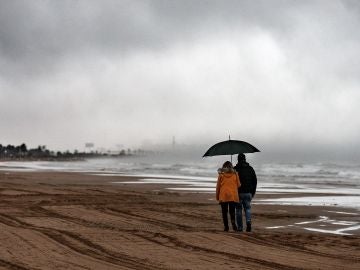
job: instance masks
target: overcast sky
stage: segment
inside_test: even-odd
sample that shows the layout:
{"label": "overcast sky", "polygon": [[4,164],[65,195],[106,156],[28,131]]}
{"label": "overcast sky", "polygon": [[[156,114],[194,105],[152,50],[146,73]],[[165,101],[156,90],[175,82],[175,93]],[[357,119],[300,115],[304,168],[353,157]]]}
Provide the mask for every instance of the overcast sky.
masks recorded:
{"label": "overcast sky", "polygon": [[85,142],[94,142],[96,146],[113,147],[120,143],[125,147],[138,147],[146,143],[171,143],[173,135],[178,143],[191,144],[208,144],[227,139],[229,133],[233,139],[248,140],[264,151],[280,144],[285,147],[312,150],[328,148],[349,150],[359,147],[360,124],[360,2],[355,0],[291,1],[207,1],[203,0],[99,1],[52,1],[0,0],[0,144],[19,144],[24,142],[31,146],[43,144],[52,149],[81,149]]}

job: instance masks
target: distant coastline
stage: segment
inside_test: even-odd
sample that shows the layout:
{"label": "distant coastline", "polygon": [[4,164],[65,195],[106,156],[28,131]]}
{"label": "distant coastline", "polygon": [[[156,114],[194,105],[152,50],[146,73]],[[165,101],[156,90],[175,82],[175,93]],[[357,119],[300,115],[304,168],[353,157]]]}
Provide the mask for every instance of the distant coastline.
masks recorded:
{"label": "distant coastline", "polygon": [[29,149],[28,148],[25,143],[17,146],[13,145],[5,145],[0,144],[0,161],[79,161],[91,158],[123,157],[143,155],[147,152],[141,149],[132,151],[131,149],[118,151],[117,153],[106,153],[95,151],[86,152],[82,152],[75,150],[72,152],[68,150],[63,152],[59,151],[54,151],[47,149],[44,145]]}

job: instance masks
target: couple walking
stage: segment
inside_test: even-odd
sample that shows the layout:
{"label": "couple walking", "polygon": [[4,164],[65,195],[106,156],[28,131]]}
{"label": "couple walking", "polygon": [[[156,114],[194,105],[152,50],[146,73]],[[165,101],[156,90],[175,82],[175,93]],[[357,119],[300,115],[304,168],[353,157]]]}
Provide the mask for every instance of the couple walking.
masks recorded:
{"label": "couple walking", "polygon": [[243,210],[245,214],[246,226],[246,232],[251,232],[251,201],[254,196],[256,191],[257,181],[256,175],[254,169],[246,162],[245,154],[238,154],[238,162],[235,168],[229,160],[224,163],[222,168],[218,169],[219,176],[218,177],[216,189],[216,198],[219,202],[221,207],[222,215],[224,226],[224,231],[229,231],[228,217],[228,213],[230,214],[230,218],[233,230],[236,231],[243,231]]}

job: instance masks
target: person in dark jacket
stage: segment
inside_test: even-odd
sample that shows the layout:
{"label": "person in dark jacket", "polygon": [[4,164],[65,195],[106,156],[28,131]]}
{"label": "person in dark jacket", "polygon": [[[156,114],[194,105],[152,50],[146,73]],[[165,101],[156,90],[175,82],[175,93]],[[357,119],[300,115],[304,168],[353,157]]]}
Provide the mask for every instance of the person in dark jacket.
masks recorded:
{"label": "person in dark jacket", "polygon": [[255,196],[257,184],[257,179],[256,174],[253,168],[246,162],[246,158],[244,154],[238,154],[238,162],[234,168],[238,173],[242,185],[238,188],[239,198],[239,203],[236,204],[235,213],[236,211],[236,220],[238,231],[243,231],[243,226],[242,213],[244,209],[244,211],[246,222],[246,231],[251,233],[251,199]]}

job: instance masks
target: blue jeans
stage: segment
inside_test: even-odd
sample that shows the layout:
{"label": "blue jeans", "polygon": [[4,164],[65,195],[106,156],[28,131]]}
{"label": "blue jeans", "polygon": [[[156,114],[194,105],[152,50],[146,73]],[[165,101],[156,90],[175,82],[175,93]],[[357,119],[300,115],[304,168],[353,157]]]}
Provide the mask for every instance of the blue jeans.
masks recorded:
{"label": "blue jeans", "polygon": [[245,216],[246,220],[246,223],[251,223],[251,203],[252,197],[251,193],[240,193],[239,196],[239,203],[237,203],[235,207],[236,221],[238,229],[242,231],[243,229],[242,210],[244,209]]}

